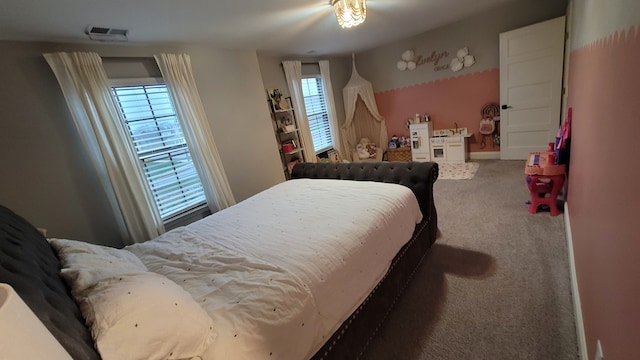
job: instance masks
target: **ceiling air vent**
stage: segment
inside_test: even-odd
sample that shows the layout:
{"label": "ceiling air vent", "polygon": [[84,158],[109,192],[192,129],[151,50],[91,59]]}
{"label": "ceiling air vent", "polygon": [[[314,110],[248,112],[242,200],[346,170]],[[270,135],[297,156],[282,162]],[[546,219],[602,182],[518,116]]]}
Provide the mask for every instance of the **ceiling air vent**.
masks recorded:
{"label": "ceiling air vent", "polygon": [[128,41],[128,30],[93,26],[88,26],[86,33],[91,40],[98,41]]}

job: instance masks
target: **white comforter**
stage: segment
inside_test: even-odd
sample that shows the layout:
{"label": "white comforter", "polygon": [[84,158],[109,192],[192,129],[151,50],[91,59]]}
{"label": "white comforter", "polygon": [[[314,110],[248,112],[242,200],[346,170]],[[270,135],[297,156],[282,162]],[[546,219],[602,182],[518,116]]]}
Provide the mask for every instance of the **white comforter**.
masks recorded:
{"label": "white comforter", "polygon": [[407,187],[385,183],[339,180],[299,179],[284,182],[235,205],[188,226],[175,229],[151,241],[126,247],[140,258],[149,270],[165,275],[186,289],[213,319],[217,336],[202,358],[206,360],[221,359],[309,359],[350,314],[355,310],[386,272],[394,255],[410,238],[416,223],[422,218],[415,196]]}

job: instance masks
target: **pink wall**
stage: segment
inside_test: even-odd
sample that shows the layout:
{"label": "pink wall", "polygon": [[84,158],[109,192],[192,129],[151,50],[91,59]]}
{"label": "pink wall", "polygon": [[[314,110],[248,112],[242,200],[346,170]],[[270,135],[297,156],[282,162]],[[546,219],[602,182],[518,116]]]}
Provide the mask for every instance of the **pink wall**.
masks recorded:
{"label": "pink wall", "polygon": [[389,138],[394,134],[408,136],[409,132],[405,125],[408,118],[412,117],[417,113],[429,113],[435,129],[454,128],[457,121],[458,127],[467,127],[469,132],[473,132],[475,136],[469,139],[469,152],[492,151],[499,151],[499,146],[493,147],[491,142],[487,139],[487,145],[484,149],[480,149],[480,139],[478,130],[482,107],[489,102],[499,102],[499,69],[494,69],[425,83],[378,93],[375,94],[379,111],[386,120]]}
{"label": "pink wall", "polygon": [[637,29],[631,28],[574,51],[570,55],[568,104],[573,108],[572,137],[569,182],[568,202],[578,281],[589,359],[594,359],[597,339],[601,340],[605,359],[640,359],[640,233],[638,226],[640,211],[640,153],[638,144],[640,140],[640,37]]}

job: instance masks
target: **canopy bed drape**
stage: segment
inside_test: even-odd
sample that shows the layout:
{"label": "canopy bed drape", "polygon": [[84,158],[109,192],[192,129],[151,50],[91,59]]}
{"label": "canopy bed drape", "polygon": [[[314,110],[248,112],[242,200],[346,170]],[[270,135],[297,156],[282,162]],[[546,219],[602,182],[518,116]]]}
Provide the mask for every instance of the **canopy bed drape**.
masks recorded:
{"label": "canopy bed drape", "polygon": [[387,148],[387,131],[384,117],[381,116],[378,110],[371,82],[361,77],[357,71],[355,64],[355,57],[352,57],[352,74],[348,83],[343,89],[343,96],[346,116],[345,123],[341,128],[342,132],[343,149],[350,160],[357,161],[358,159],[353,158],[353,153],[362,138],[366,138],[375,143],[378,147],[377,160],[382,160],[382,154]]}

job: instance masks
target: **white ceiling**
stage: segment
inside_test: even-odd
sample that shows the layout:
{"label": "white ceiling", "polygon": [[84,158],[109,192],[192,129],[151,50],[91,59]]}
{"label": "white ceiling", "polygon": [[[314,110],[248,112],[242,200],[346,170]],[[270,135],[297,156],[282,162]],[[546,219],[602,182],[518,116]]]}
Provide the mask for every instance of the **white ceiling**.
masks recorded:
{"label": "white ceiling", "polygon": [[87,25],[129,29],[129,43],[183,43],[208,43],[221,48],[252,49],[262,53],[277,55],[341,55],[365,50],[418,34],[461,19],[502,4],[522,0],[367,0],[367,18],[364,24],[352,29],[340,29],[328,0],[0,0],[0,40],[36,40],[62,42],[84,42],[89,41],[85,31]]}

